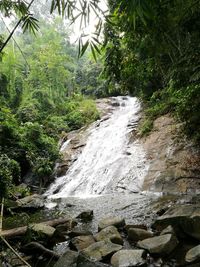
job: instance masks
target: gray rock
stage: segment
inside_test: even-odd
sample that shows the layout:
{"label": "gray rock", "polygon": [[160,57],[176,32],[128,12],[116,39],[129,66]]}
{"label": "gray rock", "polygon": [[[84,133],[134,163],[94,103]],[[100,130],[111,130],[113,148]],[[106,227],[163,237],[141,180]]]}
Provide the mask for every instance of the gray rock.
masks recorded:
{"label": "gray rock", "polygon": [[112,243],[109,239],[106,240],[97,242],[91,245],[87,248],[83,250],[82,250],[81,254],[85,257],[92,261],[101,261],[102,259],[110,257],[113,254],[123,248],[121,247],[123,246]]}
{"label": "gray rock", "polygon": [[91,244],[95,243],[95,240],[93,236],[91,235],[87,236],[78,236],[73,238],[70,243],[70,247],[73,248],[74,248],[79,251],[84,249],[91,245]]}
{"label": "gray rock", "polygon": [[84,236],[93,235],[93,233],[91,231],[79,229],[73,229],[73,230],[67,233],[67,235],[71,238],[73,238],[77,236]]}
{"label": "gray rock", "polygon": [[44,206],[44,198],[41,196],[37,194],[32,194],[34,195],[27,196],[23,198],[19,199],[16,201],[17,205],[17,207],[23,209],[21,208],[26,209],[36,209],[43,208]]}
{"label": "gray rock", "polygon": [[145,262],[144,258],[146,255],[146,254],[145,250],[138,249],[140,250],[121,250],[117,252],[113,255],[111,259],[111,263],[113,267],[127,267],[138,266],[142,266],[146,265]]}
{"label": "gray rock", "polygon": [[170,225],[164,229],[160,234],[160,235],[171,234],[175,235],[175,232],[172,226]]}
{"label": "gray rock", "polygon": [[32,234],[40,238],[51,237],[55,234],[53,233],[57,230],[55,228],[50,226],[43,223],[39,223],[37,224],[33,224],[29,225],[28,230],[27,228],[27,232],[31,233],[32,236]]}
{"label": "gray rock", "polygon": [[122,245],[123,244],[123,240],[120,234],[115,226],[109,226],[103,229],[98,233],[94,236],[97,242],[98,241],[102,241],[108,239],[112,240],[111,241],[111,242]]}
{"label": "gray rock", "polygon": [[137,243],[138,247],[145,249],[150,253],[154,254],[165,255],[169,254],[175,249],[178,244],[178,240],[177,239],[174,235],[168,234],[166,235],[158,236],[146,239]]}
{"label": "gray rock", "polygon": [[69,250],[70,251],[68,251],[62,255],[53,267],[75,267],[77,266],[76,261],[77,263],[78,254],[77,252]]}
{"label": "gray rock", "polygon": [[180,230],[185,232],[188,235],[199,240],[200,240],[200,205],[188,205],[184,204],[186,205],[177,205],[169,209],[165,214],[158,218],[154,224],[153,223],[153,227],[159,230],[162,230],[169,225],[173,225],[172,226],[176,232],[180,231]]}
{"label": "gray rock", "polygon": [[129,224],[125,225],[124,230],[125,228],[125,231],[129,232],[127,231],[131,228],[135,228],[140,229],[147,230],[147,226],[142,224],[141,225],[137,224]]}
{"label": "gray rock", "polygon": [[81,255],[79,255],[78,258],[77,263],[77,267],[108,267],[111,266],[100,262],[95,262],[90,260],[86,258]]}
{"label": "gray rock", "polygon": [[101,230],[109,226],[114,226],[118,228],[125,226],[125,220],[123,218],[117,217],[108,217],[106,218],[105,218],[99,221],[98,228],[100,230]]}
{"label": "gray rock", "polygon": [[188,251],[186,254],[185,258],[186,262],[190,263],[198,261],[200,261],[200,245],[196,246]]}
{"label": "gray rock", "polygon": [[153,233],[152,232],[141,229],[135,228],[130,228],[128,231],[128,239],[133,241],[137,241],[149,238],[153,236]]}
{"label": "gray rock", "polygon": [[67,223],[57,225],[56,228],[57,231],[63,234],[68,234],[68,232],[72,230],[77,224],[76,220],[72,219],[68,219],[70,220],[66,222]]}

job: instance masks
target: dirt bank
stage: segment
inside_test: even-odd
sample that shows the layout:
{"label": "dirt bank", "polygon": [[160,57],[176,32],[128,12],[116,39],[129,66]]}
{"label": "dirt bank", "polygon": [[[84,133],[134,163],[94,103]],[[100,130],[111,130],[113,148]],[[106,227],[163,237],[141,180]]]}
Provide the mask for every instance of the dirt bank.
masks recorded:
{"label": "dirt bank", "polygon": [[155,120],[153,130],[148,137],[142,138],[141,141],[144,145],[150,165],[149,166],[148,174],[146,175],[143,186],[143,190],[148,190],[173,193],[177,192],[184,193],[196,193],[200,191],[200,167],[199,163],[200,155],[196,147],[184,137],[181,134],[181,125],[175,122],[175,120],[169,115],[165,115]]}

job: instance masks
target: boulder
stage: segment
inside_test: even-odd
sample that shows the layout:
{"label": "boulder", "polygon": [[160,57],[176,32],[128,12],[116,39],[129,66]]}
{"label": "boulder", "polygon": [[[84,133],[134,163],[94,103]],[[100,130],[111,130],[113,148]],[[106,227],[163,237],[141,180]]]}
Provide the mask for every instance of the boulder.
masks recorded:
{"label": "boulder", "polygon": [[108,267],[111,266],[100,262],[98,262],[92,261],[86,258],[81,255],[79,255],[78,258],[77,263],[77,267]]}
{"label": "boulder", "polygon": [[160,235],[171,234],[175,235],[175,232],[172,226],[170,225],[164,229],[163,230],[160,234]]}
{"label": "boulder", "polygon": [[77,236],[86,236],[93,235],[93,233],[91,231],[79,229],[73,229],[73,230],[68,232],[67,235],[71,238],[73,238]]}
{"label": "boulder", "polygon": [[105,218],[99,221],[98,227],[99,231],[109,226],[114,226],[118,228],[124,227],[125,225],[125,220],[123,218],[117,217],[108,217],[106,218]]}
{"label": "boulder", "polygon": [[186,254],[185,258],[186,262],[190,263],[198,261],[200,261],[200,245],[196,246],[189,250]]}
{"label": "boulder", "polygon": [[93,218],[93,210],[88,210],[83,212],[82,212],[75,218],[81,219],[83,222],[87,222],[92,220]]}
{"label": "boulder", "polygon": [[123,244],[123,240],[120,234],[115,226],[109,226],[103,229],[98,233],[94,236],[97,242],[98,241],[102,241],[108,239],[112,240],[111,241],[111,242],[122,245]]}
{"label": "boulder", "polygon": [[200,240],[200,205],[193,204],[193,205],[189,204],[186,204],[182,205],[177,205],[171,208],[163,215],[156,220],[152,227],[153,227],[159,230],[162,230],[169,225],[173,227],[175,231],[181,233],[181,231],[183,231],[188,235],[198,240]]}
{"label": "boulder", "polygon": [[142,240],[137,243],[138,247],[139,247],[146,250],[150,253],[154,254],[165,255],[169,254],[176,248],[178,244],[178,240],[177,239],[174,235],[170,234],[165,234],[167,235],[158,236]]}
{"label": "boulder", "polygon": [[63,234],[66,234],[67,235],[69,231],[71,231],[77,224],[76,220],[72,219],[68,219],[70,220],[66,222],[67,223],[57,225],[56,228],[57,231]]}
{"label": "boulder", "polygon": [[70,243],[70,247],[75,249],[79,251],[84,249],[91,245],[91,244],[95,243],[95,240],[93,236],[91,235],[87,236],[78,236],[73,238]]}
{"label": "boulder", "polygon": [[124,226],[125,231],[128,232],[129,229],[132,228],[136,228],[140,229],[147,230],[147,226],[142,224],[141,225],[139,224],[128,224]]}
{"label": "boulder", "polygon": [[149,238],[153,236],[153,233],[149,231],[137,228],[130,228],[128,231],[128,239],[132,241],[137,241]]}
{"label": "boulder", "polygon": [[32,194],[34,195],[27,196],[23,198],[19,199],[16,201],[17,205],[18,210],[19,209],[32,210],[39,209],[44,207],[44,198],[40,195],[36,194]]}
{"label": "boulder", "polygon": [[138,250],[121,250],[117,252],[113,255],[111,259],[111,263],[113,267],[124,267],[141,266],[146,266],[146,264],[144,258],[146,256],[146,252],[144,250],[140,249]]}
{"label": "boulder", "polygon": [[77,266],[76,262],[78,257],[78,253],[74,251],[68,250],[67,252],[62,255],[53,267],[75,267]]}
{"label": "boulder", "polygon": [[31,236],[33,235],[34,237],[39,238],[43,238],[47,237],[49,238],[53,236],[55,231],[57,230],[55,228],[50,226],[43,223],[39,223],[37,224],[33,224],[29,225],[29,227],[27,229],[28,234]]}
{"label": "boulder", "polygon": [[81,251],[82,256],[86,257],[87,258],[92,261],[100,261],[106,258],[106,259],[112,256],[112,254],[113,254],[123,248],[121,247],[123,246],[116,244],[112,243],[108,238],[107,240],[101,241],[94,243],[87,248]]}

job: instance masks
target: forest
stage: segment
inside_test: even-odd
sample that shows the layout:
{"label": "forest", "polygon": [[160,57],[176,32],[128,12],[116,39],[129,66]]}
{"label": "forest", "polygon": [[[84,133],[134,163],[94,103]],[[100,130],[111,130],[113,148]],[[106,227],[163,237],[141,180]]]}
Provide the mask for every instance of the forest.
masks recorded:
{"label": "forest", "polygon": [[[1,48],[0,79],[0,196],[4,197],[16,191],[15,186],[21,183],[26,175],[31,175],[38,183],[45,186],[52,172],[55,162],[59,157],[59,151],[58,142],[64,133],[80,128],[99,118],[94,99],[108,96],[129,94],[140,98],[143,104],[145,116],[140,132],[144,135],[150,133],[154,119],[163,114],[170,113],[183,124],[183,132],[199,146],[200,140],[200,123],[199,119],[200,111],[200,4],[200,0],[165,0],[121,1],[108,0],[106,14],[101,10],[99,1],[81,1],[80,15],[85,19],[91,7],[97,14],[99,21],[92,39],[80,39],[78,44],[71,44],[70,39],[70,28],[61,15],[65,14],[73,23],[76,19],[73,13],[76,1],[69,1],[53,0],[47,4],[35,3],[30,7],[26,1],[13,1],[1,0],[0,5],[1,18],[0,25],[0,44]],[[10,32],[5,23],[6,19],[10,19],[11,29],[19,22],[18,28],[10,40],[5,42]],[[103,20],[97,13],[104,14]]]}

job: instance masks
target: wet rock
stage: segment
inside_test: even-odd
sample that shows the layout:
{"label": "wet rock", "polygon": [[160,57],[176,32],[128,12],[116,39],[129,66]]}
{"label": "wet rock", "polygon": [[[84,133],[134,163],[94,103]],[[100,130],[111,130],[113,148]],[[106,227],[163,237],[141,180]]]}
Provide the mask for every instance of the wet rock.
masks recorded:
{"label": "wet rock", "polygon": [[71,238],[73,238],[77,236],[84,236],[93,235],[93,233],[91,231],[78,229],[73,229],[73,230],[67,233],[67,235]]}
{"label": "wet rock", "polygon": [[87,222],[92,220],[93,218],[93,210],[88,210],[83,212],[82,212],[75,218],[81,219],[83,222]]}
{"label": "wet rock", "polygon": [[74,251],[68,250],[70,251],[68,251],[62,255],[53,267],[75,267],[77,266],[76,262],[78,257],[78,253]]}
{"label": "wet rock", "polygon": [[109,226],[105,228],[98,233],[94,236],[97,241],[102,241],[108,239],[112,240],[111,241],[111,242],[122,245],[123,244],[123,240],[121,236],[116,227],[112,226]]}
{"label": "wet rock", "polygon": [[123,267],[142,266],[146,266],[146,264],[144,258],[146,254],[146,252],[145,251],[140,249],[141,250],[121,250],[117,252],[113,255],[111,259],[111,263],[113,267]]}
{"label": "wet rock", "polygon": [[163,215],[156,220],[156,221],[153,225],[153,227],[160,230],[164,229],[167,225],[172,225],[176,232],[180,231],[180,229],[186,233],[188,235],[199,240],[200,240],[200,205],[188,205],[184,204],[186,205],[178,205],[171,208]]}
{"label": "wet rock", "polygon": [[163,230],[160,234],[160,235],[171,234],[175,235],[175,232],[172,226],[170,225],[164,229]]}
{"label": "wet rock", "polygon": [[120,104],[119,102],[113,102],[115,101],[111,102],[111,104],[113,107],[117,107],[121,105]]}
{"label": "wet rock", "polygon": [[108,217],[106,218],[105,218],[99,221],[98,228],[100,230],[101,230],[109,226],[116,226],[114,227],[120,228],[124,226],[125,224],[125,220],[123,218],[117,217]]}
{"label": "wet rock", "polygon": [[95,240],[93,236],[91,235],[87,236],[78,236],[73,238],[70,243],[70,247],[79,251],[84,249],[88,247],[92,244],[95,243]]}
{"label": "wet rock", "polygon": [[87,248],[83,250],[82,251],[81,253],[82,255],[90,260],[95,261],[100,261],[106,258],[112,257],[110,256],[121,249],[123,248],[121,247],[123,246],[112,243],[109,239],[106,240],[97,242],[91,245]]}
{"label": "wet rock", "polygon": [[63,162],[58,164],[58,165],[55,171],[55,176],[59,177],[65,175],[67,171],[69,168],[71,161],[69,160],[67,160]]}
{"label": "wet rock", "polygon": [[188,251],[185,257],[186,262],[190,263],[198,261],[200,261],[200,245],[199,245],[197,246],[196,246]]}
{"label": "wet rock", "polygon": [[50,237],[51,237],[55,234],[53,233],[57,230],[55,228],[42,223],[37,223],[39,224],[32,224],[28,227],[27,231],[30,236],[32,236],[32,235],[39,238]]}
{"label": "wet rock", "polygon": [[77,225],[77,221],[73,219],[69,219],[69,221],[63,224],[61,224],[57,226],[56,225],[56,230],[62,234],[66,234],[67,235],[69,231],[70,231]]}
{"label": "wet rock", "polygon": [[77,262],[77,267],[107,267],[111,266],[100,262],[98,262],[92,261],[86,258],[81,255],[79,255]]}
{"label": "wet rock", "polygon": [[138,247],[148,250],[148,252],[154,254],[165,255],[169,254],[175,249],[178,244],[178,240],[177,239],[174,235],[168,234],[166,235],[165,235],[149,238],[142,241],[140,241],[137,243]]}
{"label": "wet rock", "polygon": [[130,228],[128,231],[128,239],[133,241],[137,241],[149,238],[153,236],[153,233],[149,231],[141,229],[135,228]]}

